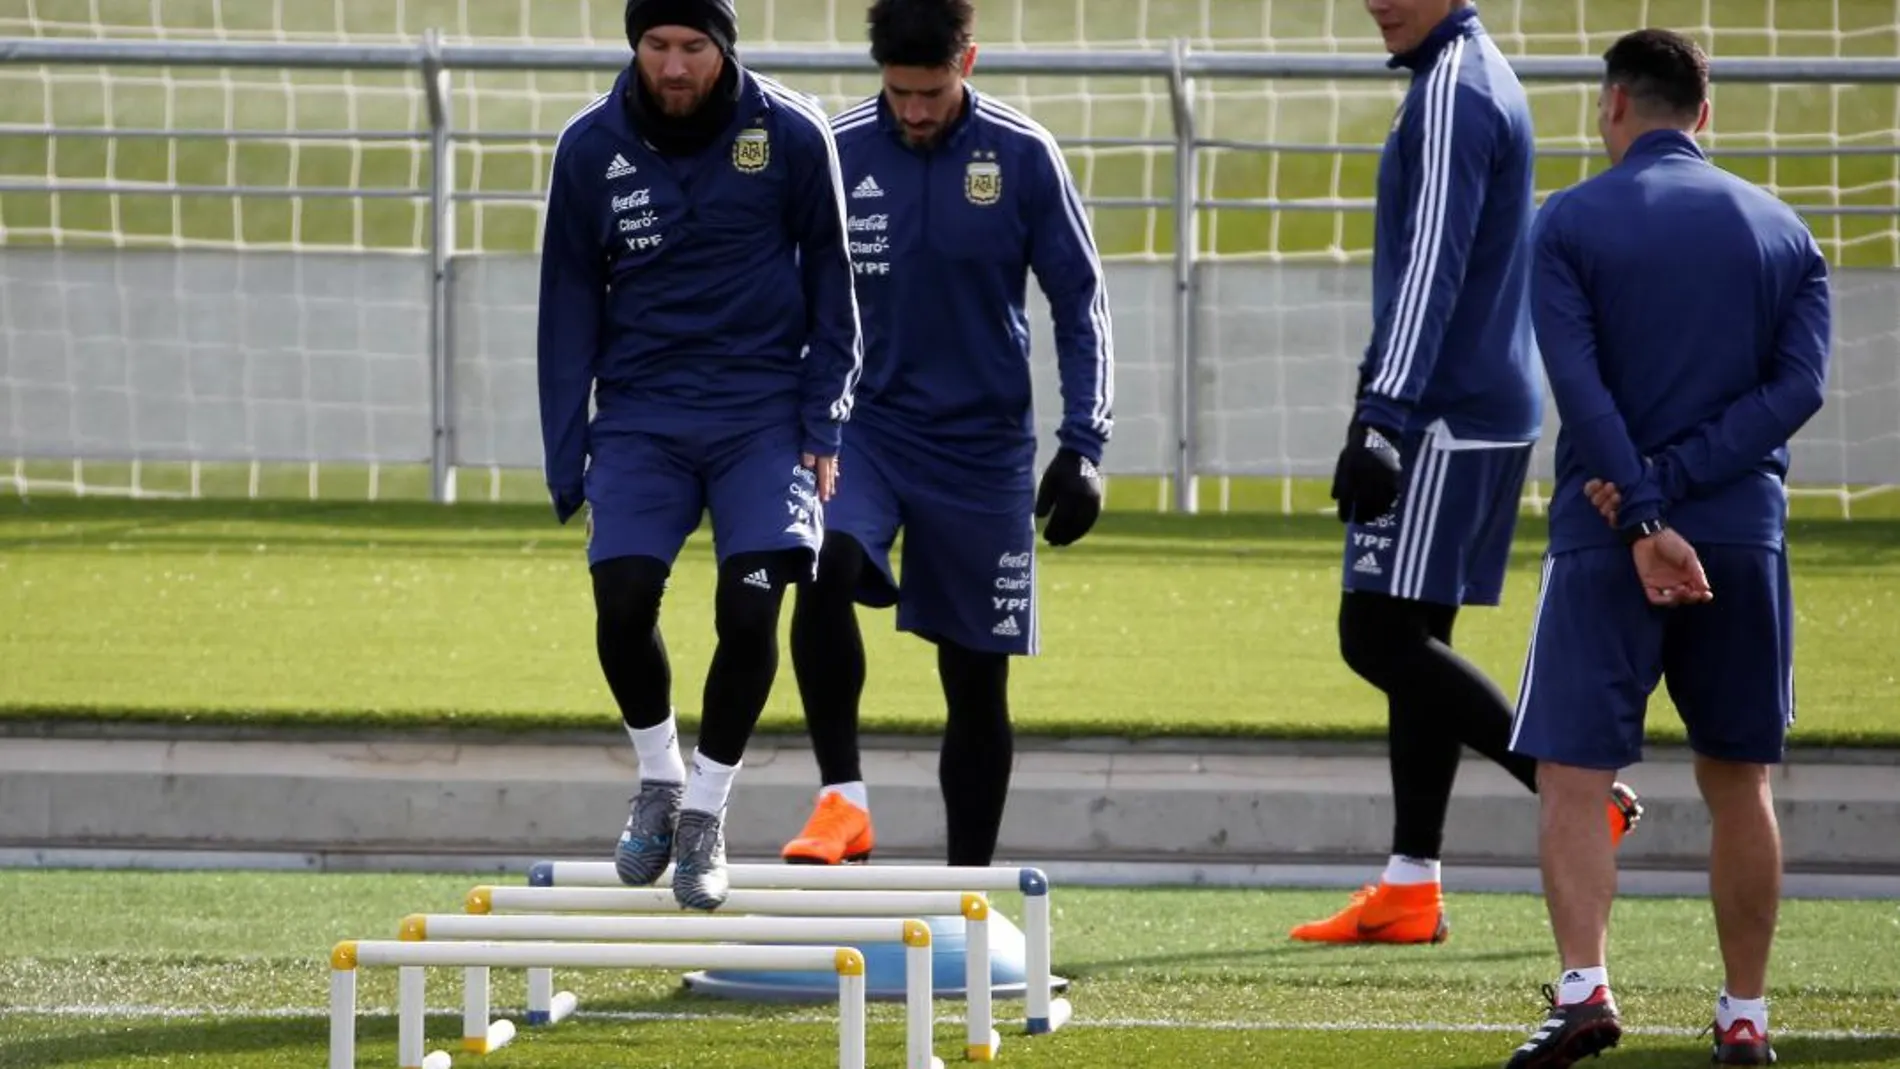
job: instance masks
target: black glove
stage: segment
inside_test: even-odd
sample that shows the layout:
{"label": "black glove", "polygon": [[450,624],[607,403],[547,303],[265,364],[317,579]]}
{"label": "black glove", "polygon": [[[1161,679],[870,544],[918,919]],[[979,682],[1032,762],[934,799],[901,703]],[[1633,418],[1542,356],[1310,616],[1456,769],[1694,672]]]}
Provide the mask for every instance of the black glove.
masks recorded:
{"label": "black glove", "polygon": [[569,492],[551,491],[552,503],[558,522],[564,525],[579,511],[585,502],[584,492],[577,490]]}
{"label": "black glove", "polygon": [[1373,426],[1354,420],[1349,427],[1347,443],[1337,461],[1331,493],[1338,506],[1338,518],[1343,522],[1370,523],[1391,511],[1401,492],[1402,468],[1398,446],[1399,434],[1391,429]]}
{"label": "black glove", "polygon": [[1043,532],[1045,540],[1052,546],[1066,546],[1080,539],[1092,528],[1101,513],[1102,489],[1100,474],[1093,463],[1076,451],[1065,447],[1059,450],[1044,472],[1039,486],[1035,507],[1035,517],[1048,519]]}

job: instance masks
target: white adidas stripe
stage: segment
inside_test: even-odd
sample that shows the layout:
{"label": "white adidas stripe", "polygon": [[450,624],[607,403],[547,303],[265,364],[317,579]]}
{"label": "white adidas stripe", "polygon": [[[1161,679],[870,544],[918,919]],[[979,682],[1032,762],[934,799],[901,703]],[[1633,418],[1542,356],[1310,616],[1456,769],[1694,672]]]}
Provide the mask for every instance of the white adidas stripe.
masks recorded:
{"label": "white adidas stripe", "polygon": [[1443,496],[1452,457],[1450,452],[1436,447],[1436,440],[1428,437],[1427,441],[1432,455],[1430,478],[1424,513],[1424,529],[1415,544],[1412,569],[1404,576],[1400,598],[1417,599],[1422,596],[1426,575],[1431,561],[1438,519],[1442,511]]}
{"label": "white adidas stripe", "polygon": [[[810,123],[816,131],[825,149],[840,239],[839,251],[848,249],[847,236],[849,232],[842,166],[835,139],[826,117],[803,96],[769,77],[749,72],[767,96]],[[851,309],[852,333],[851,352],[853,363],[840,394],[830,403],[829,416],[835,423],[849,420],[854,403],[855,391],[863,370],[864,354],[862,320],[848,253],[845,253],[848,297]]]}
{"label": "white adidas stripe", "polygon": [[544,193],[543,218],[544,222],[551,218],[550,209],[556,177],[563,158],[563,151],[568,135],[576,125],[589,115],[598,110],[612,97],[612,89],[595,98],[571,116],[563,126],[556,139],[546,189]]}
{"label": "white adidas stripe", "polygon": [[1041,145],[1047,155],[1061,191],[1064,214],[1079,245],[1084,250],[1091,273],[1090,320],[1097,338],[1095,355],[1096,387],[1090,410],[1090,426],[1099,434],[1108,435],[1112,425],[1114,363],[1112,325],[1104,272],[1087,217],[1062,152],[1053,135],[1028,116],[986,96],[977,96],[974,115],[996,126],[1030,137]]}
{"label": "white adidas stripe", "polygon": [[1538,634],[1545,611],[1553,570],[1554,557],[1546,555],[1540,577],[1538,597],[1534,608],[1532,626],[1528,640],[1528,646],[1520,679],[1517,701],[1514,707],[1511,730],[1507,747],[1515,750],[1522,729],[1529,700],[1534,684],[1534,667],[1537,649]]}
{"label": "white adidas stripe", "polygon": [[1416,454],[1415,465],[1404,494],[1390,593],[1398,598],[1415,598],[1422,587],[1430,555],[1430,539],[1434,529],[1444,484],[1444,470],[1448,466],[1449,454],[1436,447],[1436,434],[1428,430]]}
{"label": "white adidas stripe", "polygon": [[834,134],[866,124],[876,119],[878,97],[874,96],[847,108],[830,119]]}
{"label": "white adidas stripe", "polygon": [[1413,236],[1410,258],[1388,332],[1380,372],[1369,389],[1375,393],[1395,397],[1402,391],[1412,368],[1422,330],[1430,312],[1431,294],[1440,256],[1449,191],[1457,89],[1467,40],[1461,38],[1447,47],[1428,77],[1424,96],[1422,145],[1423,169],[1419,198],[1414,207]]}

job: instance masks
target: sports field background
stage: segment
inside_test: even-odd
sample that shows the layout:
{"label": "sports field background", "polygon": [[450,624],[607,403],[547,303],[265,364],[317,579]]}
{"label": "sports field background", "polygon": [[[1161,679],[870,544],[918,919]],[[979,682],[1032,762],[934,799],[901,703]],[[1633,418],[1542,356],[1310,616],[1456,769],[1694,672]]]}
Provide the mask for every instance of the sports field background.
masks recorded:
{"label": "sports field background", "polygon": [[[0,68],[0,124],[260,130],[424,129],[427,111],[411,74]],[[434,26],[458,40],[623,43],[618,0],[334,0],[322,3],[112,0],[0,0],[0,34],[309,40],[407,40]],[[422,202],[400,200],[220,198],[11,193],[0,195],[0,241],[421,249],[427,241]],[[1596,56],[1617,34],[1646,23],[1693,31],[1715,55],[1892,57],[1900,52],[1895,0],[1488,0],[1479,9],[1507,52]],[[1371,53],[1379,47],[1358,0],[1000,0],[982,3],[980,33],[986,48],[1158,47],[1181,35],[1199,47]],[[47,178],[222,185],[418,188],[427,178],[422,145],[79,139],[12,133],[0,137],[0,180]],[[1384,138],[1399,83],[1223,80],[1200,86],[1197,113],[1205,137],[1304,145],[1374,145]],[[1717,85],[1712,148],[1890,146],[1900,134],[1900,94],[1893,85],[1818,86]],[[1171,124],[1163,85],[1137,79],[981,78],[978,85],[1024,107],[1064,138],[1168,138]],[[1222,198],[1369,198],[1374,156],[1317,151],[1206,153],[1203,193]],[[1202,248],[1218,253],[1330,259],[1365,256],[1372,231],[1364,212],[1227,210],[1205,214]],[[605,85],[605,74],[457,75],[456,122],[464,130],[551,133]],[[1900,156],[1888,154],[1790,159],[1728,158],[1723,163],[1803,204],[1893,205],[1900,182]],[[763,0],[742,5],[742,39],[763,44],[862,48],[861,0]],[[1602,165],[1595,158],[1593,86],[1539,83],[1531,88],[1540,141],[1548,150],[1588,149],[1584,158],[1545,157],[1539,187],[1558,189]],[[1158,147],[1071,148],[1070,159],[1087,196],[1163,198],[1171,191],[1170,153]],[[548,168],[548,141],[465,144],[458,150],[457,188],[492,193],[538,191]],[[1900,264],[1900,231],[1891,215],[1813,220],[1828,255],[1840,267]],[[456,227],[461,251],[516,251],[534,247],[539,203],[463,204]],[[1171,251],[1171,213],[1158,207],[1100,210],[1095,217],[1104,249],[1113,255],[1159,255]],[[835,109],[872,91],[868,78],[793,77]]]}
{"label": "sports field background", "polygon": [[[612,714],[594,668],[578,532],[551,524],[535,472],[493,473],[518,509],[60,502],[41,495],[0,506],[0,579],[21,608],[0,620],[11,672],[0,705],[14,715],[134,716],[599,725]],[[1331,637],[1339,558],[1337,525],[1319,515],[1324,487],[1276,481],[1203,486],[1202,506],[1291,512],[1289,517],[1113,518],[1084,547],[1045,555],[1044,656],[1017,670],[1016,703],[1026,731],[1378,734],[1382,713],[1372,693],[1340,667]],[[0,67],[0,124],[261,131],[421,130],[425,107],[411,74]],[[622,43],[619,0],[338,0],[317,4],[188,0],[0,0],[0,35],[392,41],[438,26],[456,40]],[[1807,525],[1796,539],[1804,742],[1900,739],[1894,632],[1896,528],[1866,519],[1900,508],[1891,492],[1855,504],[1853,526]],[[0,241],[416,250],[426,242],[423,207],[413,201],[77,195],[0,193]],[[1715,55],[1893,56],[1900,48],[1900,0],[1488,0],[1480,12],[1507,51],[1592,56],[1633,25],[1667,25],[1695,32]],[[1202,85],[1197,108],[1204,136],[1321,146],[1317,152],[1208,152],[1205,193],[1220,197],[1367,198],[1375,158],[1323,147],[1376,144],[1386,129],[1399,84],[1227,81]],[[421,145],[62,137],[0,133],[0,179],[417,188],[427,173]],[[1359,0],[985,0],[980,31],[985,47],[1157,47],[1179,35],[1202,47],[1368,52],[1379,48]],[[1891,146],[1900,135],[1900,91],[1894,86],[1718,86],[1714,147]],[[1164,87],[1132,79],[1002,78],[978,84],[1025,107],[1067,139],[1168,136]],[[466,130],[549,134],[607,82],[605,74],[458,75],[455,121]],[[1227,210],[1206,214],[1204,242],[1219,253],[1363,259],[1371,224],[1364,213]],[[1893,204],[1900,193],[1900,154],[1724,162],[1800,203]],[[940,706],[925,646],[891,632],[889,614],[866,614],[874,671],[865,707],[872,727],[928,731]],[[1458,639],[1510,692],[1519,672],[1542,528],[1527,520],[1504,609],[1468,613]],[[1592,86],[1532,85],[1543,158],[1540,187],[1554,189],[1596,168]],[[862,48],[860,0],[767,0],[742,5],[746,41]],[[705,546],[693,544],[666,611],[682,711],[691,719],[711,635]],[[1091,197],[1166,196],[1171,170],[1165,149],[1078,147],[1069,158]],[[538,191],[549,159],[547,141],[467,143],[458,152],[458,187],[499,194]],[[462,252],[532,249],[538,203],[463,205],[456,232]],[[1900,265],[1900,230],[1891,216],[1813,221],[1830,255],[1840,264]],[[368,497],[362,469],[269,467],[256,496],[331,500]],[[1120,256],[1168,253],[1168,212],[1130,208],[1096,213],[1105,248]],[[189,476],[177,467],[90,463],[75,484],[183,492]],[[869,79],[793,79],[837,107],[873,89]],[[1119,478],[1110,490],[1116,509],[1150,509],[1166,485]],[[425,472],[379,470],[378,497],[422,496]],[[250,471],[207,468],[203,492],[250,495]],[[776,690],[767,726],[797,726],[791,686]],[[72,465],[42,460],[17,469],[34,480],[71,477]],[[1676,730],[1659,698],[1658,734]]]}
{"label": "sports field background", "polygon": [[[617,719],[595,660],[591,603],[579,529],[557,527],[544,505],[516,506],[209,501],[145,502],[42,497],[0,501],[0,658],[6,665],[0,717],[211,723],[609,731]],[[1187,516],[1113,511],[1076,547],[1038,552],[1042,655],[1013,667],[1012,711],[1021,733],[1383,738],[1384,701],[1340,664],[1334,631],[1342,550],[1339,524],[1329,516]],[[1790,534],[1797,600],[1798,746],[1900,743],[1900,521],[1797,521]],[[929,646],[894,630],[891,612],[862,612],[870,673],[863,713],[869,730],[929,734],[941,730],[941,699]],[[1455,642],[1514,696],[1533,611],[1542,523],[1529,518],[1521,526],[1502,608],[1466,611]],[[702,531],[681,556],[662,615],[681,718],[694,724],[713,638],[711,546]],[[769,730],[802,731],[788,654],[762,725]],[[1658,693],[1650,717],[1652,739],[1681,739],[1667,696]]]}

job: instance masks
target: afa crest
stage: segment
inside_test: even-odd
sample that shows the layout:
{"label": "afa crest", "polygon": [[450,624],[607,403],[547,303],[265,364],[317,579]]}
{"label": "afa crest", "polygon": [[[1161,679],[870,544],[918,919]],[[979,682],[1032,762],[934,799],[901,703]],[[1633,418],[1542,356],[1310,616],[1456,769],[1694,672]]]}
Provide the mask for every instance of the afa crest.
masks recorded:
{"label": "afa crest", "polygon": [[1000,166],[995,160],[995,152],[980,153],[968,163],[966,170],[965,187],[966,198],[970,203],[981,206],[995,205],[1000,199],[1002,192],[1002,175]]}
{"label": "afa crest", "polygon": [[770,146],[768,132],[760,126],[742,131],[733,142],[732,159],[734,167],[742,173],[755,174],[765,171],[770,161]]}

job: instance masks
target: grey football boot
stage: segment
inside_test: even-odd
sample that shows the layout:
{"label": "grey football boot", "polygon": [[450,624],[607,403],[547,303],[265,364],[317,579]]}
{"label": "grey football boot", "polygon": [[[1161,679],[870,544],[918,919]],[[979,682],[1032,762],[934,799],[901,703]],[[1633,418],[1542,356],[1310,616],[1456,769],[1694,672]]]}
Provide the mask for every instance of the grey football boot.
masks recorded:
{"label": "grey football boot", "polygon": [[655,883],[671,858],[684,790],[682,783],[642,780],[638,794],[632,799],[630,814],[615,851],[616,872],[622,883],[632,886],[648,886]]}
{"label": "grey football boot", "polygon": [[729,885],[723,829],[723,813],[715,814],[697,810],[682,810],[679,815],[676,836],[676,860],[673,879],[674,896],[682,908],[712,911],[723,905],[728,897]]}

